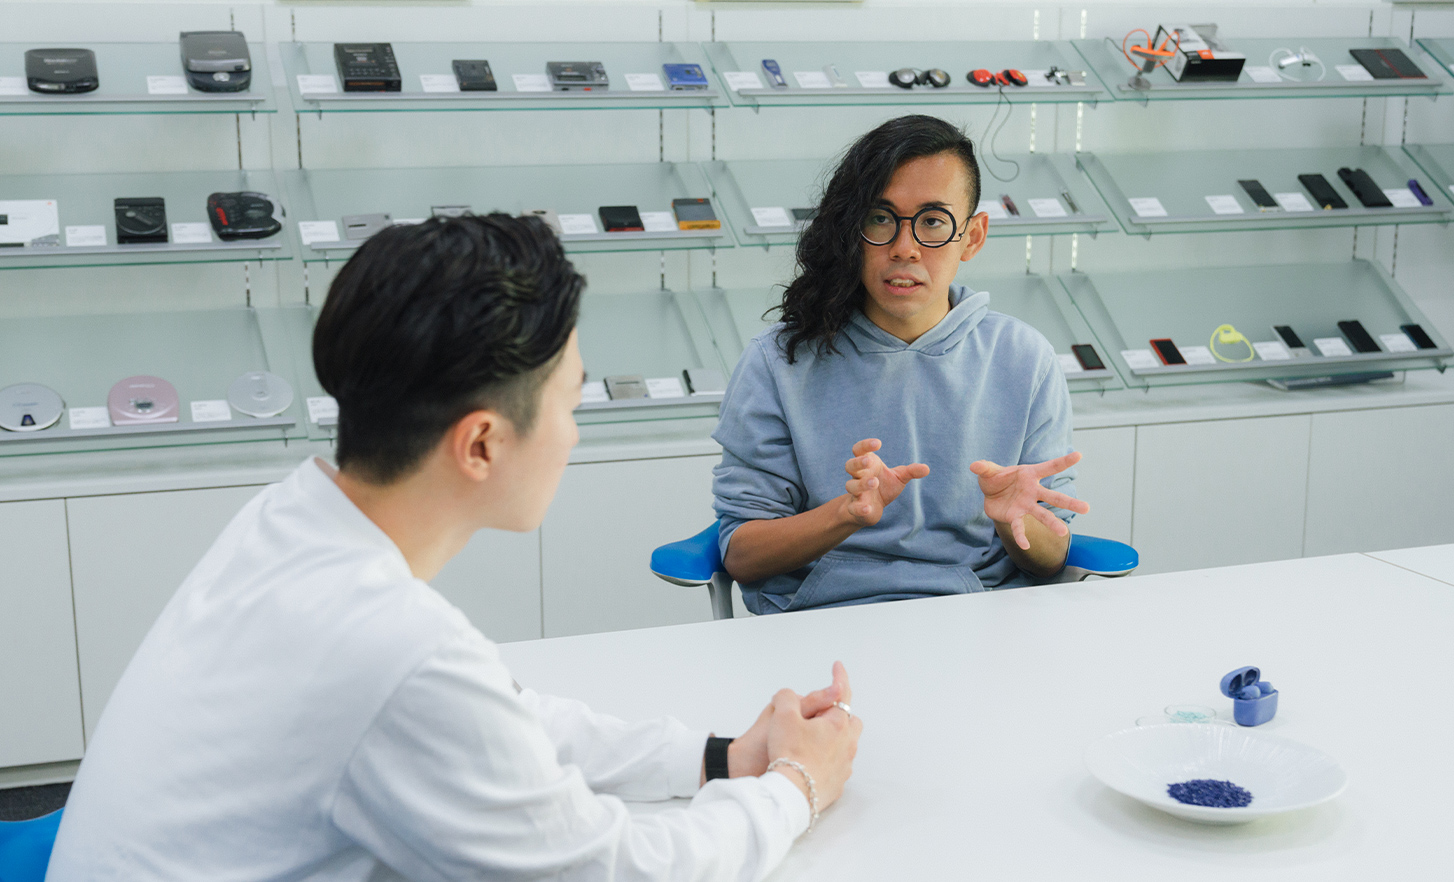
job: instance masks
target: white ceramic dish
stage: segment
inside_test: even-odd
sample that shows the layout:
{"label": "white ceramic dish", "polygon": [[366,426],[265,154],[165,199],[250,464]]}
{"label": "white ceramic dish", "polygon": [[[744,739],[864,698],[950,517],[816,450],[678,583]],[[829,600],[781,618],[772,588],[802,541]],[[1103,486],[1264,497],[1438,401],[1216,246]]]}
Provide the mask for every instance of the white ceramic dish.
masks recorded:
{"label": "white ceramic dish", "polygon": [[[1106,786],[1174,816],[1199,823],[1230,825],[1314,806],[1337,797],[1347,785],[1347,775],[1332,757],[1298,742],[1237,727],[1205,725],[1170,724],[1132,728],[1106,736],[1088,746],[1084,757],[1090,772]],[[1167,794],[1168,785],[1195,779],[1226,780],[1246,789],[1254,796],[1248,807],[1222,808],[1182,804]]]}

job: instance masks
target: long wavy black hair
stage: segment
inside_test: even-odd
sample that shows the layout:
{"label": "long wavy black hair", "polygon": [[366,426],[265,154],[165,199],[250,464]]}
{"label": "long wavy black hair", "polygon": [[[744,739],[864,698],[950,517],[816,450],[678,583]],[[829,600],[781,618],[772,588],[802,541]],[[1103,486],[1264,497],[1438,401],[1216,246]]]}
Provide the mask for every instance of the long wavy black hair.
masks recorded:
{"label": "long wavy black hair", "polygon": [[863,242],[860,233],[864,217],[883,195],[896,169],[909,160],[951,152],[961,157],[968,173],[970,212],[977,211],[980,195],[980,176],[973,143],[961,129],[942,119],[925,115],[908,115],[889,120],[861,137],[846,151],[825,188],[816,215],[799,238],[796,253],[796,277],[785,290],[781,304],[769,312],[779,312],[783,327],[778,337],[789,363],[793,363],[799,347],[808,346],[823,354],[837,354],[835,340],[867,296],[862,284]]}

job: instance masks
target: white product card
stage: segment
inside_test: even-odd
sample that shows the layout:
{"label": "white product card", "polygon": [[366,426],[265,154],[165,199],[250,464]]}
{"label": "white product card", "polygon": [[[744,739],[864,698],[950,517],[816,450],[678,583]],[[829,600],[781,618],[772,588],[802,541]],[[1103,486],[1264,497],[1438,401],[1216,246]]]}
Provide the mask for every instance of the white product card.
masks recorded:
{"label": "white product card", "polygon": [[188,94],[187,82],[183,76],[165,75],[163,76],[147,76],[148,95],[183,95]]}
{"label": "white product card", "polygon": [[1246,213],[1234,195],[1228,194],[1224,195],[1208,195],[1203,197],[1213,212],[1218,215],[1233,215]]}
{"label": "white product card", "polygon": [[1183,346],[1178,348],[1188,365],[1215,365],[1218,361],[1207,346]]}
{"label": "white product card", "polygon": [[1058,357],[1063,373],[1068,375],[1083,372],[1083,368],[1077,359],[1073,354],[1059,354]]}
{"label": "white product card", "polygon": [[1057,85],[1056,81],[1046,78],[1047,71],[1042,69],[1023,69],[1021,71],[1027,79],[1027,87],[1053,87]]}
{"label": "white product card", "polygon": [[331,220],[323,221],[300,221],[297,225],[303,244],[308,245],[319,242],[337,242],[341,240],[336,222]]}
{"label": "white product card", "polygon": [[517,92],[548,92],[552,91],[548,75],[543,73],[532,73],[528,74],[512,74],[512,81]]}
{"label": "white product card", "polygon": [[1297,192],[1273,193],[1274,200],[1287,212],[1311,211],[1316,210],[1303,193]]}
{"label": "white product card", "polygon": [[1423,207],[1421,203],[1413,192],[1407,188],[1391,188],[1382,190],[1387,198],[1393,203],[1393,207],[1404,208],[1414,208]]}
{"label": "white product card", "polygon": [[183,223],[174,223],[170,224],[171,234],[171,241],[176,244],[209,244],[213,242],[211,229],[208,223],[187,222]]}
{"label": "white product card", "polygon": [[65,231],[66,243],[67,247],[103,247],[107,246],[106,228],[101,225],[80,225],[78,226],[66,226]]}
{"label": "white product card", "polygon": [[1150,369],[1160,367],[1160,363],[1150,350],[1139,349],[1137,350],[1123,350],[1121,355],[1127,366],[1134,370]]}
{"label": "white product card", "polygon": [[459,86],[458,79],[452,74],[419,74],[421,90],[426,93],[456,93],[461,91]]}
{"label": "white product card", "polygon": [[1030,208],[1038,218],[1046,218],[1067,217],[1067,212],[1058,198],[1040,198],[1038,199],[1029,199],[1028,204]]}
{"label": "white product card", "polygon": [[1284,344],[1278,341],[1253,342],[1253,349],[1261,359],[1267,361],[1291,360],[1291,355]]}
{"label": "white product card", "polygon": [[1349,356],[1353,354],[1344,340],[1340,337],[1332,337],[1328,338],[1316,338],[1313,343],[1323,357]]}
{"label": "white product card", "polygon": [[312,423],[317,424],[325,420],[336,421],[338,417],[339,411],[337,400],[330,396],[308,397],[306,403],[309,419]]}
{"label": "white product card", "polygon": [[675,216],[671,211],[658,211],[654,212],[639,212],[643,223],[644,231],[649,232],[678,232]]}
{"label": "white product card", "polygon": [[657,73],[651,72],[646,73],[627,73],[623,75],[629,91],[665,91],[665,87]]}
{"label": "white product card", "polygon": [[855,76],[862,88],[889,88],[891,85],[889,81],[887,71],[856,71]]}
{"label": "white product card", "polygon": [[199,400],[190,402],[191,420],[195,423],[229,421],[233,418],[229,403],[224,399],[217,400]]}
{"label": "white product card", "polygon": [[594,215],[588,214],[558,214],[558,220],[563,235],[581,235],[594,234],[599,232]]}
{"label": "white product card", "polygon": [[1139,217],[1164,217],[1169,214],[1157,197],[1133,197],[1128,199],[1129,204]]}
{"label": "white product card", "polygon": [[1008,219],[1008,213],[1002,204],[997,201],[982,201],[979,203],[977,213],[985,212],[990,220],[1003,219]]}
{"label": "white product card", "polygon": [[725,82],[731,90],[736,91],[743,89],[763,89],[763,83],[755,71],[725,71],[723,75]]}
{"label": "white product card", "polygon": [[68,410],[69,426],[70,430],[109,428],[111,424],[108,407],[103,406],[98,407],[73,407]]}
{"label": "white product card", "polygon": [[424,218],[395,218],[392,222],[392,226],[416,225],[422,223],[427,219]]}
{"label": "white product card", "polygon": [[686,393],[679,378],[673,377],[649,378],[645,380],[648,398],[657,399],[686,397]]}
{"label": "white product card", "polygon": [[784,207],[752,207],[751,212],[756,226],[763,227],[790,227],[794,222]]}
{"label": "white product card", "polygon": [[1276,69],[1268,66],[1244,66],[1243,70],[1253,82],[1262,83],[1280,83],[1283,81],[1281,76]]}
{"label": "white product card", "polygon": [[607,402],[610,400],[604,381],[587,381],[582,384],[582,395],[581,404]]}
{"label": "white product card", "polygon": [[296,77],[299,93],[303,95],[318,94],[335,94],[339,91],[336,79],[332,74],[300,74]]}
{"label": "white product card", "polygon": [[1390,352],[1415,352],[1418,348],[1410,338],[1402,332],[1388,334],[1382,334],[1378,336],[1386,350]]}
{"label": "white product card", "polygon": [[1375,78],[1360,64],[1351,64],[1347,65],[1336,65],[1335,68],[1345,81],[1353,82],[1374,81]]}
{"label": "white product card", "polygon": [[824,71],[794,71],[793,75],[800,88],[831,88],[831,83]]}
{"label": "white product card", "polygon": [[24,77],[0,77],[0,96],[22,96],[27,95],[29,91]]}

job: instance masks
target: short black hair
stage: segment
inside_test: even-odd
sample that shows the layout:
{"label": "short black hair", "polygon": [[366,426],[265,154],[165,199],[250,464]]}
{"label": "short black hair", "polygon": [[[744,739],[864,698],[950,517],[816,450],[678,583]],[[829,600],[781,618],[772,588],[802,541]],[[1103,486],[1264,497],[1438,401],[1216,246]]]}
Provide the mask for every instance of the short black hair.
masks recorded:
{"label": "short black hair", "polygon": [[[825,188],[815,217],[797,241],[797,277],[788,285],[779,308],[783,327],[779,340],[789,363],[794,361],[797,348],[806,345],[820,352],[836,353],[835,339],[862,305],[866,293],[861,282],[863,261],[862,221],[869,210],[877,204],[898,168],[910,160],[949,153],[959,156],[967,172],[970,217],[977,212],[980,199],[980,174],[973,143],[961,128],[940,118],[916,114],[891,119],[869,132],[847,149]],[[956,218],[962,226],[969,218]]]}
{"label": "short black hair", "polygon": [[336,453],[338,466],[372,483],[388,484],[414,471],[453,424],[475,409],[499,410],[524,434],[534,425],[543,383],[558,362],[576,322],[585,280],[565,257],[560,241],[541,219],[491,214],[429,220],[385,229],[365,242],[335,277],[313,333],[313,361],[318,380],[339,405]]}

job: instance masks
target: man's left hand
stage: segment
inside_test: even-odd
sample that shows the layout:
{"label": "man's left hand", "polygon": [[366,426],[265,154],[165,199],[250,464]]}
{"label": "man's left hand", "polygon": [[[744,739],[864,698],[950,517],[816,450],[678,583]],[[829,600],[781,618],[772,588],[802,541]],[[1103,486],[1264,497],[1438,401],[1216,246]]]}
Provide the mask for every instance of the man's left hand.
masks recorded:
{"label": "man's left hand", "polygon": [[1030,544],[1025,531],[1024,519],[1027,515],[1034,517],[1059,536],[1067,536],[1070,530],[1063,521],[1039,503],[1044,502],[1056,507],[1082,514],[1090,511],[1087,503],[1043,486],[1041,480],[1070,468],[1082,459],[1078,451],[1043,463],[1002,466],[987,460],[976,461],[969,467],[978,476],[980,488],[985,498],[984,511],[992,520],[1009,526],[1016,544],[1022,549],[1029,550]]}

